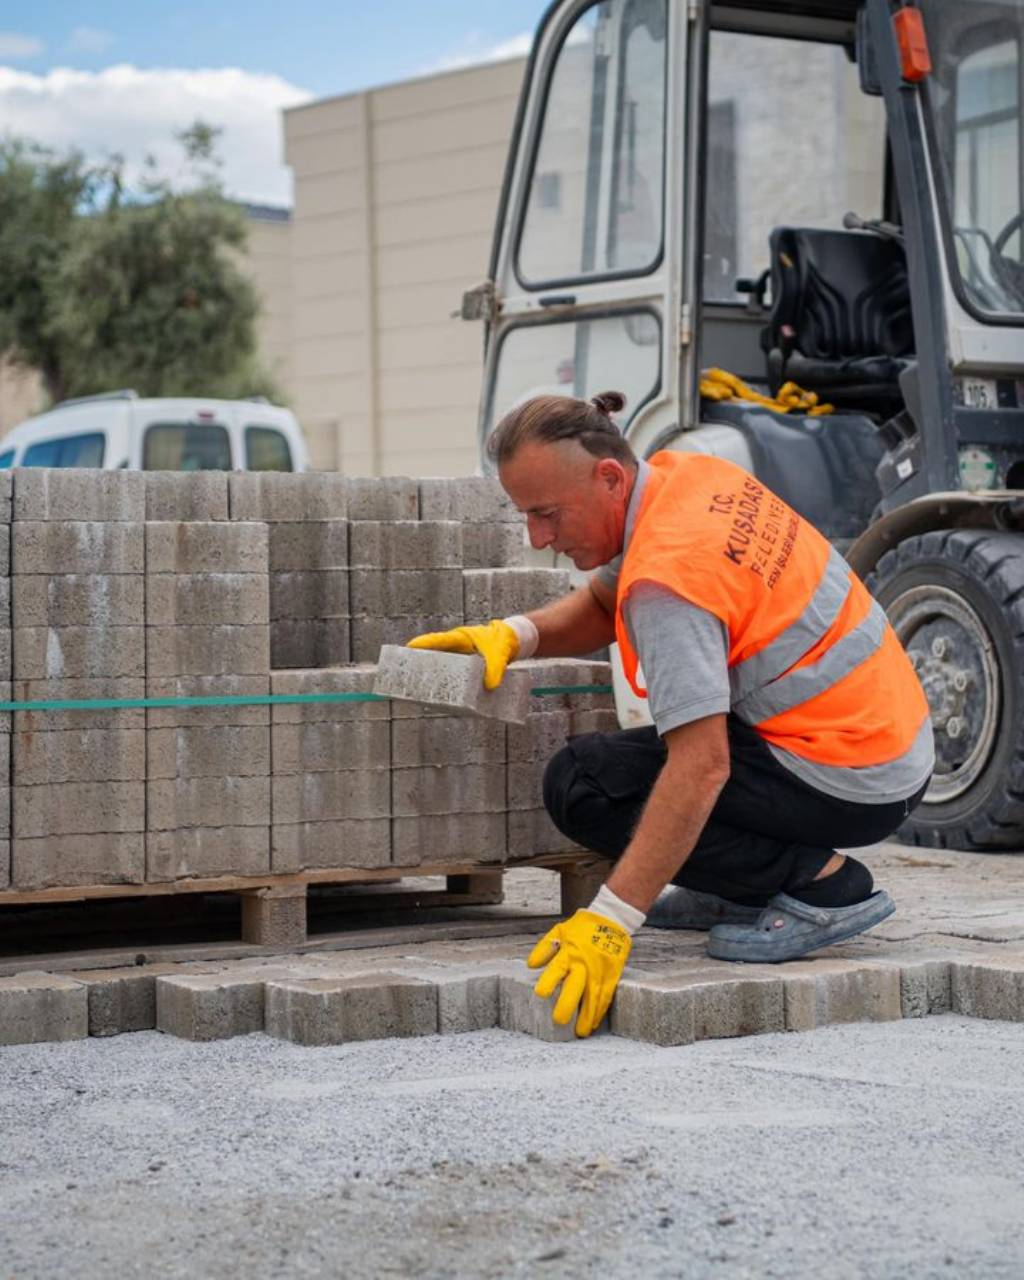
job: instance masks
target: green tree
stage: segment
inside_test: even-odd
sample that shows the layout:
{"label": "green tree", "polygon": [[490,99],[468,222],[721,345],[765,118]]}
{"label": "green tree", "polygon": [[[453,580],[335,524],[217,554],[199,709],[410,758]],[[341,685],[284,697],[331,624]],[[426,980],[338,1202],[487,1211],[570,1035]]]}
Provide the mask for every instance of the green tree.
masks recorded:
{"label": "green tree", "polygon": [[53,279],[73,240],[73,227],[93,210],[99,174],[75,151],[60,157],[23,139],[0,140],[0,349],[21,363],[38,369],[51,396],[58,398],[64,393],[60,354],[48,331]]}
{"label": "green tree", "polygon": [[217,130],[198,122],[179,135],[190,173],[187,190],[176,192],[150,161],[142,179],[130,190],[119,157],[104,166],[88,166],[79,154],[56,155],[17,140],[0,146],[0,344],[16,360],[39,370],[52,400],[131,386],[145,396],[274,394],[272,381],[259,367],[255,352],[259,296],[240,264],[247,238],[244,214],[224,196],[218,179]]}

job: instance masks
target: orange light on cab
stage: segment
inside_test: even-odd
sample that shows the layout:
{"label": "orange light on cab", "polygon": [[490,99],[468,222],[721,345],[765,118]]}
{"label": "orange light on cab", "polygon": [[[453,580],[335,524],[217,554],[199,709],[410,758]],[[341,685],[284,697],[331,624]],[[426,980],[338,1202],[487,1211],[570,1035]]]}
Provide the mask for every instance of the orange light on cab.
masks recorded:
{"label": "orange light on cab", "polygon": [[916,8],[905,7],[900,9],[893,17],[893,25],[895,30],[900,53],[901,69],[904,80],[913,83],[921,82],[933,69],[928,46],[921,11]]}

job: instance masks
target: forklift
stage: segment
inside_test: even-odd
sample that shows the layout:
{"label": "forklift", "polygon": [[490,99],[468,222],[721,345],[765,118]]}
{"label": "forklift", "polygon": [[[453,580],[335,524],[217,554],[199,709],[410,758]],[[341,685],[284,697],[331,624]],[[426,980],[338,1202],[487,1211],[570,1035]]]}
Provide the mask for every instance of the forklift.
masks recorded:
{"label": "forklift", "polygon": [[[613,387],[628,396],[620,426],[639,457],[667,448],[727,456],[758,476],[836,544],[880,600],[918,672],[931,707],[938,765],[926,797],[899,833],[908,844],[975,850],[1024,850],[1024,0],[555,0],[540,22],[529,57],[508,155],[487,280],[463,298],[462,316],[485,322],[485,354],[479,446],[506,408],[544,391],[587,397]],[[620,722],[627,727],[650,719],[626,686],[612,648]],[[726,370],[754,393],[717,398],[711,370]],[[790,411],[769,404],[789,382],[812,394]]]}

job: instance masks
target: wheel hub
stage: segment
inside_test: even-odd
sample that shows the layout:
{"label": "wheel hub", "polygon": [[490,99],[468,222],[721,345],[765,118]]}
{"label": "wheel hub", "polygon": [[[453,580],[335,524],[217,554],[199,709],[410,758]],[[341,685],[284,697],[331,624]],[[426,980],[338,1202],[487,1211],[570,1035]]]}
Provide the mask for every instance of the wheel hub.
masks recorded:
{"label": "wheel hub", "polygon": [[996,654],[989,632],[975,610],[960,596],[941,586],[918,586],[903,593],[888,606],[889,617],[914,666],[928,700],[935,735],[936,769],[925,800],[930,803],[944,803],[967,790],[981,773],[990,757],[997,731],[1002,698]]}

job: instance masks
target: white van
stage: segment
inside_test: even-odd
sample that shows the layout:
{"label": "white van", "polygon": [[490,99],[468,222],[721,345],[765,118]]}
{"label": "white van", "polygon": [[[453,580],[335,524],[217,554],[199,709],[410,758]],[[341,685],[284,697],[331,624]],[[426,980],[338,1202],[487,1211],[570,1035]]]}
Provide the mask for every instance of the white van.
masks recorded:
{"label": "white van", "polygon": [[134,391],[127,390],[62,402],[53,409],[16,425],[0,442],[0,467],[65,467],[187,471],[210,470],[260,470],[303,471],[309,469],[309,456],[305,440],[293,413],[263,400],[227,400],[188,398],[139,398]]}

